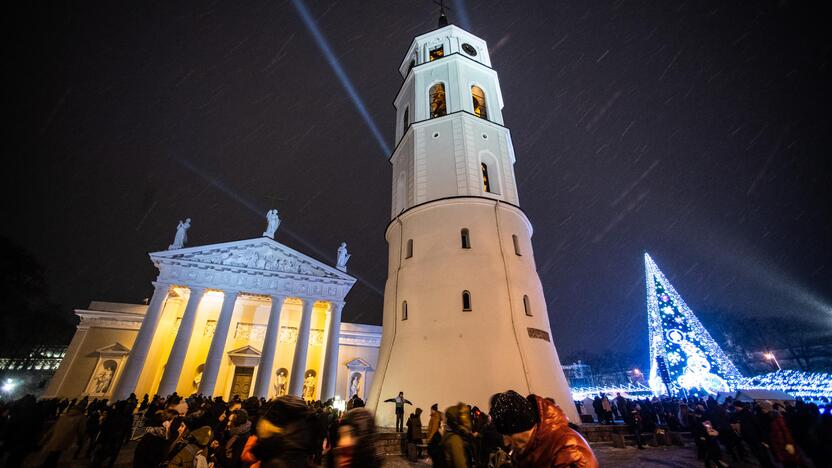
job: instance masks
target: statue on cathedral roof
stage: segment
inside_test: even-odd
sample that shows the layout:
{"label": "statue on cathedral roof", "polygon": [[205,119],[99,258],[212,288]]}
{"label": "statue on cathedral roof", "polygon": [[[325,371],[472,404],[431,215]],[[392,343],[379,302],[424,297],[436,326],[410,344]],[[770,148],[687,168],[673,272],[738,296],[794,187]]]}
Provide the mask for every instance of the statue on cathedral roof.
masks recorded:
{"label": "statue on cathedral roof", "polygon": [[279,226],[281,221],[279,217],[277,209],[272,209],[267,212],[266,216],[267,220],[267,228],[265,232],[263,232],[263,236],[268,237],[274,239],[275,233]]}
{"label": "statue on cathedral roof", "polygon": [[185,221],[180,220],[177,229],[175,236],[174,242],[168,247],[168,250],[174,250],[183,248],[185,243],[187,242],[187,231],[191,226],[191,219],[187,217]]}
{"label": "statue on cathedral roof", "polygon": [[336,268],[341,271],[346,272],[346,265],[352,255],[347,252],[346,242],[342,242],[338,248],[337,255]]}

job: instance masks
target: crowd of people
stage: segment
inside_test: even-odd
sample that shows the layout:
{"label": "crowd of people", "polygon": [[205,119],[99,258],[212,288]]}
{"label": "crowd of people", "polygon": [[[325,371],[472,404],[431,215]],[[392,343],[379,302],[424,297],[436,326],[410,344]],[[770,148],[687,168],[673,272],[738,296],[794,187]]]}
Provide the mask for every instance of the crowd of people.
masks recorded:
{"label": "crowd of people", "polygon": [[579,413],[590,417],[602,424],[613,424],[618,420],[629,426],[635,436],[637,448],[644,448],[643,434],[652,434],[658,431],[690,432],[694,440],[698,458],[708,467],[728,466],[729,462],[753,460],[763,467],[819,467],[832,466],[832,404],[820,405],[801,401],[787,402],[756,401],[752,402],[736,401],[729,396],[721,403],[712,397],[704,399],[696,397],[679,399],[674,398],[628,399],[619,394],[611,399],[603,394],[575,403]]}
{"label": "crowd of people", "polygon": [[[125,443],[134,441],[132,465],[136,467],[264,468],[273,467],[378,467],[383,463],[377,449],[377,430],[373,414],[365,408],[362,400],[355,396],[348,401],[344,413],[323,402],[308,402],[294,396],[282,396],[268,401],[254,397],[243,400],[236,397],[229,401],[197,395],[184,398],[174,394],[166,398],[145,396],[140,402],[133,394],[126,400],[114,402],[84,398],[71,400],[43,399],[27,396],[12,402],[0,402],[0,464],[11,467],[29,465],[53,467],[71,457],[75,466],[113,467]],[[526,397],[510,391],[493,396],[489,415],[480,409],[460,403],[441,411],[435,403],[431,408],[426,434],[421,421],[422,410],[418,407],[407,420],[406,443],[425,447],[435,467],[575,466],[593,468],[598,466],[592,450],[554,401],[533,395]]]}
{"label": "crowd of people", "polygon": [[[224,468],[253,467],[378,467],[382,462],[377,449],[377,430],[373,414],[364,408],[364,402],[355,395],[348,401],[344,412],[322,402],[308,402],[291,395],[267,401],[256,397],[227,401],[195,394],[186,398],[176,395],[138,399],[133,395],[125,401],[36,399],[30,395],[12,402],[0,402],[0,465],[15,467],[26,463],[51,467],[71,456],[77,465],[112,468],[124,444],[134,440],[133,467],[207,467]],[[784,405],[767,401],[749,403],[727,399],[721,403],[712,398],[660,399],[631,399],[618,395],[610,399],[605,394],[575,404],[580,414],[604,424],[624,424],[631,428],[638,448],[644,448],[644,437],[657,431],[690,432],[700,459],[708,468],[751,459],[762,467],[828,466],[832,456],[832,404],[825,407],[799,401]],[[493,395],[487,411],[461,403],[442,410],[434,403],[423,425],[423,409],[415,407],[404,423],[404,405],[409,403],[402,393],[389,401],[396,404],[397,431],[404,431],[405,449],[424,449],[435,467],[598,467],[594,454],[576,427],[553,400],[534,395],[524,396],[510,391]]]}

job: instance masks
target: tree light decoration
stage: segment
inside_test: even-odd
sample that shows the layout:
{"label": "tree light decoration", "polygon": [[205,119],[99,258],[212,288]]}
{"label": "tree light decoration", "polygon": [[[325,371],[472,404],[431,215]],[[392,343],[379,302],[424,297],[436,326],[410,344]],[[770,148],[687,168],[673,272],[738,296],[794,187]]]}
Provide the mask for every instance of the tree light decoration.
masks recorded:
{"label": "tree light decoration", "polygon": [[721,391],[729,391],[737,387],[744,379],[738,370],[712,338],[657,266],[649,255],[645,253],[646,283],[650,353],[650,373],[649,384],[655,394],[667,393],[658,370],[657,357],[664,357],[670,379],[668,386],[671,393],[676,394],[684,390],[694,390],[714,394]]}
{"label": "tree light decoration", "polygon": [[649,397],[653,395],[652,389],[640,383],[631,383],[626,385],[605,387],[576,387],[571,389],[574,401],[581,401],[588,397],[593,398],[600,394],[604,394],[608,396],[614,396],[619,393],[626,398],[630,398],[635,399]]}
{"label": "tree light decoration", "polygon": [[791,370],[780,370],[773,372],[748,378],[737,387],[744,389],[759,389],[783,391],[795,397],[815,401],[827,401],[832,400],[832,374],[826,373],[814,373]]}

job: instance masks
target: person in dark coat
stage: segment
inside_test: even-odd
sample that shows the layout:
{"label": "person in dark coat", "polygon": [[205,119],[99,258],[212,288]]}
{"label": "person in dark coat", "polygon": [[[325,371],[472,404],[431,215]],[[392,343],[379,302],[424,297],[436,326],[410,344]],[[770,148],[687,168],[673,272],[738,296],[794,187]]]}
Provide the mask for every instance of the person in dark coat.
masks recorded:
{"label": "person in dark coat", "polygon": [[740,437],[747,445],[751,452],[763,468],[773,468],[770,455],[761,438],[761,433],[757,420],[747,404],[738,401],[734,403],[735,411],[731,418],[731,424],[739,427],[739,433]]}
{"label": "person in dark coat", "polygon": [[241,458],[243,450],[250,434],[251,424],[249,420],[247,410],[239,409],[233,412],[229,417],[225,432],[222,434],[218,434],[218,438],[211,443],[211,448],[214,454],[215,467],[234,468],[241,466]]}
{"label": "person in dark coat", "polygon": [[338,434],[333,442],[334,448],[327,454],[325,466],[329,468],[378,468],[383,464],[375,449],[374,440],[376,432],[375,424],[372,412],[361,407],[346,411],[338,427]]}
{"label": "person in dark coat", "polygon": [[74,443],[82,443],[86,425],[86,419],[80,407],[74,406],[68,409],[66,413],[61,415],[44,437],[45,442],[42,451],[47,455],[42,467],[52,467],[56,466],[61,454],[69,449]]}
{"label": "person in dark coat", "polygon": [[132,411],[127,400],[122,400],[106,410],[102,419],[100,433],[96,440],[91,462],[89,467],[94,468],[104,466],[113,467],[119,452],[132,426]]}
{"label": "person in dark coat", "polygon": [[161,465],[169,451],[173,440],[169,436],[169,431],[174,415],[169,412],[158,410],[157,412],[149,416],[148,423],[143,434],[135,448],[134,453],[133,464],[134,468],[155,468]]}
{"label": "person in dark coat", "polygon": [[295,396],[285,395],[272,401],[267,407],[258,422],[256,429],[258,439],[256,444],[251,450],[251,454],[259,461],[262,468],[293,468],[314,467],[313,458],[316,450],[314,446],[316,422],[314,414],[303,399]]}
{"label": "person in dark coat", "polygon": [[411,443],[418,444],[422,443],[422,423],[420,417],[422,412],[421,408],[417,408],[414,413],[412,413],[408,419],[406,426],[407,426],[407,441]]}
{"label": "person in dark coat", "polygon": [[439,468],[467,468],[472,466],[473,448],[472,444],[471,421],[467,405],[460,403],[456,404],[458,405],[447,408],[445,412],[446,428],[445,432],[440,443],[443,455],[439,457]]}

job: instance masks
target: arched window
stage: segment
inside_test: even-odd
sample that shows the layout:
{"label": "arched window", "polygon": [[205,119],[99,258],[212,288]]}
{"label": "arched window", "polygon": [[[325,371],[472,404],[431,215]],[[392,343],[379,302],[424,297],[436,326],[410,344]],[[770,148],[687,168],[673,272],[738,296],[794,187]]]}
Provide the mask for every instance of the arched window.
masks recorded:
{"label": "arched window", "polygon": [[403,121],[402,134],[407,131],[407,130],[409,123],[409,109],[405,108],[403,115]]}
{"label": "arched window", "polygon": [[530,305],[529,297],[526,295],[523,296],[523,301],[525,313],[526,316],[533,316]]}
{"label": "arched window", "polygon": [[473,110],[475,115],[481,118],[485,119],[489,118],[487,116],[486,100],[484,91],[478,86],[475,85],[471,87],[471,91],[473,103]]}
{"label": "arched window", "polygon": [[519,240],[517,235],[512,235],[513,244],[514,248],[514,251],[517,256],[522,256],[520,248]]}
{"label": "arched window", "polygon": [[430,117],[433,118],[439,117],[447,115],[446,99],[445,94],[445,87],[443,83],[437,83],[431,87],[429,92],[430,96]]}
{"label": "arched window", "polygon": [[471,295],[469,291],[466,290],[462,292],[462,299],[463,311],[470,311],[472,310],[471,305]]}
{"label": "arched window", "polygon": [[401,311],[402,321],[407,320],[408,318],[408,313],[407,302],[405,301],[402,302],[402,307]]}
{"label": "arched window", "polygon": [[482,180],[483,184],[483,190],[486,192],[491,192],[491,188],[489,179],[488,170],[488,165],[485,163],[481,163]]}
{"label": "arched window", "polygon": [[463,249],[470,249],[471,247],[469,230],[467,228],[463,228],[461,231],[461,244]]}
{"label": "arched window", "polygon": [[408,239],[406,249],[406,254],[405,258],[411,258],[413,255],[413,241],[412,239]]}

